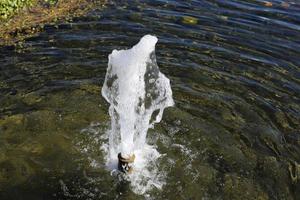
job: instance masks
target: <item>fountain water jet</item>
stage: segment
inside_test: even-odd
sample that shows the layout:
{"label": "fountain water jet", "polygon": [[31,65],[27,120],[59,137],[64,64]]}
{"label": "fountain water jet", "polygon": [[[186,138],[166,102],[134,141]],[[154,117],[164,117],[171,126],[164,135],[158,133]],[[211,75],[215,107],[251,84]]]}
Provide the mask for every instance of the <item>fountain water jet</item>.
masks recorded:
{"label": "fountain water jet", "polygon": [[[147,158],[146,149],[154,149],[146,144],[146,137],[148,129],[153,127],[154,123],[160,122],[164,108],[175,105],[172,96],[172,92],[169,79],[160,72],[156,62],[155,51],[155,46],[158,40],[155,36],[145,35],[138,43],[130,49],[126,50],[114,50],[109,56],[108,66],[104,84],[102,90],[102,95],[110,105],[109,112],[111,119],[111,129],[109,130],[108,165],[112,165],[114,169],[119,159],[118,168],[122,171],[128,171],[132,167],[128,165],[133,162],[135,156],[134,168],[138,168],[145,165]],[[153,155],[156,153],[151,150]]]}

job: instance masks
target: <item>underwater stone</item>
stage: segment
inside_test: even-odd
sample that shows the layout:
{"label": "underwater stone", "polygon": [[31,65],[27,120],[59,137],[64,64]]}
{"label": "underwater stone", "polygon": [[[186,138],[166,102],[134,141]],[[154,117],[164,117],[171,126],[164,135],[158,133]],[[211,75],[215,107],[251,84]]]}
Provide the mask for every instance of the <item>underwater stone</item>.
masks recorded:
{"label": "underwater stone", "polygon": [[18,114],[16,115],[8,116],[2,119],[0,119],[0,132],[1,130],[0,138],[2,141],[6,141],[12,144],[14,143],[14,144],[18,143],[22,141],[22,134],[20,133],[24,132],[24,124],[26,123],[26,119],[24,115],[22,114]]}
{"label": "underwater stone", "polygon": [[25,104],[30,105],[30,106],[35,105],[41,101],[42,101],[42,97],[41,97],[34,93],[30,93],[25,95],[24,96],[22,99],[22,100]]}
{"label": "underwater stone", "polygon": [[264,156],[260,155],[258,159],[258,163],[257,167],[255,171],[256,173],[256,177],[260,177],[259,178],[262,184],[261,185],[264,189],[264,191],[267,191],[270,197],[274,197],[275,196],[279,199],[288,199],[292,196],[293,190],[292,192],[289,188],[290,184],[290,177],[286,168],[286,164],[282,159],[274,157],[275,156]]}
{"label": "underwater stone", "polygon": [[100,94],[101,90],[101,87],[97,85],[89,84],[81,84],[80,87],[80,89],[85,91],[89,93],[96,94]]}
{"label": "underwater stone", "polygon": [[20,147],[23,151],[37,155],[41,155],[43,152],[44,148],[42,144],[36,141],[28,140],[30,141],[24,142],[24,143],[20,145]]}
{"label": "underwater stone", "polygon": [[14,125],[21,125],[24,121],[24,115],[22,114],[17,114],[15,115],[14,115],[7,117],[3,119],[0,119],[0,126],[4,126],[4,125],[8,126],[13,124]]}
{"label": "underwater stone", "polygon": [[291,128],[288,122],[286,115],[281,111],[277,111],[275,114],[275,118],[277,123],[284,129],[291,129]]}
{"label": "underwater stone", "polygon": [[181,20],[182,23],[189,25],[194,25],[198,23],[198,19],[194,17],[188,16],[183,16]]}
{"label": "underwater stone", "polygon": [[289,174],[290,172],[290,177],[293,183],[296,184],[300,179],[300,164],[299,164],[295,161],[291,163],[288,163],[289,167],[288,165]]}
{"label": "underwater stone", "polygon": [[253,180],[233,174],[226,174],[224,178],[224,189],[223,187],[224,195],[224,199],[236,200],[245,199],[256,199],[265,200],[269,199],[268,195],[264,192],[261,189],[257,184],[253,182]]}
{"label": "underwater stone", "polygon": [[10,186],[14,186],[20,184],[24,182],[30,177],[34,174],[34,171],[25,160],[18,158],[11,158],[8,160],[2,161],[0,164],[0,182],[1,186],[3,183],[4,187]]}
{"label": "underwater stone", "polygon": [[25,115],[26,119],[26,130],[38,131],[49,130],[56,130],[57,126],[57,123],[59,119],[58,115],[56,115],[53,111],[45,110],[40,110],[36,111],[30,112]]}

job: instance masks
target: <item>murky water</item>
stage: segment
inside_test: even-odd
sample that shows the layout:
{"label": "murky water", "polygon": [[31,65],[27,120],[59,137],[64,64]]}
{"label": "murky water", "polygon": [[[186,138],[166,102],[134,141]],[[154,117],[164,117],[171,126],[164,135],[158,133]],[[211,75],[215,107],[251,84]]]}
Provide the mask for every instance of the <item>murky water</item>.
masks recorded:
{"label": "murky water", "polygon": [[[283,1],[272,0],[269,4],[262,1],[132,1],[112,2],[103,10],[96,10],[70,23],[46,26],[46,31],[16,47],[0,47],[0,199],[188,199],[298,199],[300,194],[300,4],[297,0]],[[176,107],[166,109],[162,122],[148,133],[148,143],[155,144],[162,156],[156,164],[160,172],[158,178],[165,182],[162,189],[152,188],[143,195],[137,195],[129,184],[114,177],[105,168],[102,146],[108,139],[105,133],[109,126],[108,105],[100,94],[105,75],[109,53],[114,49],[130,48],[140,37],[148,33],[156,35],[159,39],[156,50],[157,61],[161,71],[170,79]]]}

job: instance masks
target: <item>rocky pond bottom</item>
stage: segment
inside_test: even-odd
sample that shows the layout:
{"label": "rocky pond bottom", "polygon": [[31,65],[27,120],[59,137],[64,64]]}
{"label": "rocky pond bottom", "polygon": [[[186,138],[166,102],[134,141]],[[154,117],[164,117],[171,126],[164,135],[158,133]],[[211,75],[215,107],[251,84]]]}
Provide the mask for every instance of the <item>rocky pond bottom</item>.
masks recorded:
{"label": "rocky pond bottom", "polygon": [[[110,175],[105,166],[104,156],[101,147],[108,140],[104,135],[109,123],[107,108],[103,99],[99,98],[100,87],[94,84],[82,83],[67,91],[62,90],[54,91],[49,94],[42,92],[11,96],[5,102],[10,102],[11,106],[21,106],[27,111],[22,114],[13,114],[1,119],[0,123],[1,131],[0,177],[1,187],[1,199],[37,199],[44,195],[49,199],[56,199],[67,197],[76,199],[103,198],[113,199],[117,196],[135,199],[140,197],[131,191],[129,185],[119,181]],[[166,109],[163,121],[150,131],[148,140],[149,144],[156,144],[162,156],[157,163],[166,183],[161,192],[155,189],[146,193],[157,199],[174,198],[196,198],[203,197],[212,198],[238,199],[242,197],[248,199],[269,199],[269,194],[286,199],[298,194],[300,166],[290,157],[299,156],[291,144],[284,144],[266,131],[269,126],[261,124],[259,116],[253,112],[249,114],[249,107],[241,102],[237,105],[248,114],[247,118],[242,117],[229,108],[219,108],[220,120],[226,122],[226,126],[244,127],[247,120],[253,121],[247,131],[235,132],[221,128],[212,122],[197,118],[187,109],[180,109],[180,102],[188,100],[205,108],[216,107],[223,103],[213,99],[209,103],[186,94],[175,92],[174,96],[178,101],[178,107]],[[254,140],[251,134],[257,134]]]}
{"label": "rocky pond bottom", "polygon": [[[111,3],[102,11],[96,10],[83,17],[77,18],[71,23],[63,23],[56,26],[46,26],[43,33],[27,40],[22,47],[1,47],[0,56],[0,199],[154,199],[296,199],[300,194],[300,121],[299,44],[293,41],[299,40],[299,5],[290,3],[286,8],[274,1],[271,8],[263,4],[240,1],[206,1],[187,3],[174,1],[168,4],[161,1],[146,1],[136,3]],[[163,184],[161,189],[153,187],[140,196],[129,183],[113,175],[106,168],[103,146],[108,140],[106,132],[109,128],[110,120],[107,110],[109,106],[100,95],[107,66],[107,55],[114,49],[125,49],[138,42],[139,38],[147,33],[155,33],[159,39],[156,49],[157,61],[161,71],[170,79],[175,107],[165,109],[162,121],[148,132],[147,142],[156,146],[161,156],[155,164],[159,172],[157,176]]]}

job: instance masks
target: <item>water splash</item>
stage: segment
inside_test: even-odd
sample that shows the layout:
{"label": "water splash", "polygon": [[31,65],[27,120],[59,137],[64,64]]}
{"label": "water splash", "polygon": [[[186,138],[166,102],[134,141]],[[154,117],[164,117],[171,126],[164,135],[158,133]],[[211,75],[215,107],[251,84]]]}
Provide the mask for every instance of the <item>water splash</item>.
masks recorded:
{"label": "water splash", "polygon": [[[135,172],[129,176],[131,183],[138,193],[144,193],[146,189],[154,186],[160,188],[161,184],[159,176],[155,175],[157,169],[154,165],[155,161],[160,155],[154,147],[146,144],[146,137],[148,129],[153,127],[154,124],[160,122],[163,112],[166,107],[173,106],[172,92],[169,79],[159,71],[155,55],[155,46],[158,40],[155,36],[145,35],[138,43],[130,49],[126,50],[114,50],[109,56],[108,66],[104,84],[102,90],[102,96],[110,103],[109,112],[111,119],[111,128],[109,131],[109,144],[107,147],[107,165],[112,169],[117,168],[117,155],[120,151],[123,157],[128,157],[133,154],[137,155],[133,167]],[[145,187],[141,187],[141,182],[143,182]]]}

